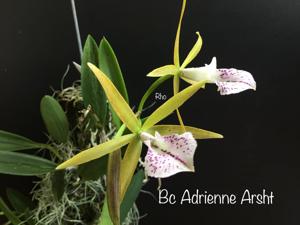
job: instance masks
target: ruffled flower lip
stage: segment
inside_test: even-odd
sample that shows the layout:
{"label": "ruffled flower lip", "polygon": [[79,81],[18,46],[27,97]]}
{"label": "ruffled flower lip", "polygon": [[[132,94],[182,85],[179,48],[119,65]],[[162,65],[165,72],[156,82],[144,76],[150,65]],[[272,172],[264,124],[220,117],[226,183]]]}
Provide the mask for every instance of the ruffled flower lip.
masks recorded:
{"label": "ruffled flower lip", "polygon": [[190,132],[187,132],[180,135],[174,134],[163,136],[156,132],[154,137],[149,137],[149,133],[147,135],[149,138],[143,141],[148,148],[144,164],[146,174],[151,177],[159,178],[163,178],[168,177],[180,172],[194,172],[194,164],[193,159],[197,143]]}

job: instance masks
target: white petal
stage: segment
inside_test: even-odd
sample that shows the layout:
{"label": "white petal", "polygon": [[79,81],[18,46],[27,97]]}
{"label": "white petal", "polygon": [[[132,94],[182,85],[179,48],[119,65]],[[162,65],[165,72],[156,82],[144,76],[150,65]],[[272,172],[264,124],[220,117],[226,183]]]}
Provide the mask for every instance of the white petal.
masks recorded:
{"label": "white petal", "polygon": [[250,89],[256,90],[256,83],[253,77],[249,72],[232,68],[230,69],[217,69],[221,72],[216,83],[216,85],[217,85],[221,95],[225,95],[234,94]]}
{"label": "white petal", "polygon": [[157,133],[155,135],[155,141],[148,140],[144,142],[148,147],[148,151],[145,160],[145,170],[148,176],[159,178],[163,178],[168,177],[180,172],[189,172],[194,171],[194,167],[193,160],[194,155],[197,144],[191,133],[187,132],[181,135],[175,134],[171,135],[161,136]]}
{"label": "white petal", "polygon": [[214,70],[217,69],[217,61],[216,57],[213,57],[211,63],[208,65],[206,66],[211,67],[209,68]]}
{"label": "white petal", "polygon": [[218,69],[217,68],[217,64],[216,57],[213,57],[211,63],[202,67],[192,68],[187,68],[182,70],[181,76],[184,78],[198,82],[201,81],[207,81],[207,83],[215,83],[220,75],[220,73]]}

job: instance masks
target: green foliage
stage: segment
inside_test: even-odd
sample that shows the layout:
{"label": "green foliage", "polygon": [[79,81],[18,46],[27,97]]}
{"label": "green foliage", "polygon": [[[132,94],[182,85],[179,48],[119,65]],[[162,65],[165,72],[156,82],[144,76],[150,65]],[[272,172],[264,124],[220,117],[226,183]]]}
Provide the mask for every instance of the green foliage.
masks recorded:
{"label": "green foliage", "polygon": [[10,209],[6,204],[0,196],[0,209],[11,223],[14,225],[20,225],[22,222],[15,214],[14,212],[10,210]]}
{"label": "green foliage", "polygon": [[126,193],[122,202],[120,210],[121,216],[121,222],[123,222],[127,216],[129,211],[133,206],[138,196],[143,185],[144,178],[145,178],[144,172],[141,168],[133,177]]}
{"label": "green foliage", "polygon": [[138,132],[140,128],[140,122],[125,100],[122,96],[109,78],[98,68],[94,65],[90,63],[88,65],[95,75],[101,84],[111,105],[121,120],[128,128],[130,130],[133,132]]}
{"label": "green foliage", "polygon": [[[99,67],[110,79],[120,93],[127,103],[129,103],[129,100],[127,91],[123,76],[117,59],[115,54],[111,46],[108,41],[104,38],[103,38],[100,43],[99,48]],[[117,115],[111,107],[112,118],[113,122],[116,126],[118,128],[122,125],[121,121]]]}
{"label": "green foliage", "polygon": [[26,221],[26,224],[31,225],[35,225],[35,223],[32,218],[32,216],[30,212],[34,207],[34,205],[32,201],[26,196],[24,195],[20,192],[16,190],[12,189],[7,189],[6,191],[9,202],[18,214],[21,215],[21,218]]}
{"label": "green foliage", "polygon": [[55,200],[57,201],[61,200],[62,197],[64,193],[65,189],[65,185],[66,185],[64,177],[65,175],[65,171],[59,170],[60,171],[55,171],[51,174],[52,192]]}
{"label": "green foliage", "polygon": [[40,109],[43,120],[48,131],[52,138],[59,143],[65,143],[68,141],[69,135],[69,125],[68,120],[65,113],[59,103],[52,97],[47,95],[42,98],[40,105]]}
{"label": "green foliage", "polygon": [[92,180],[96,180],[98,179],[106,173],[107,167],[108,156],[104,156],[103,157],[91,161],[81,165],[80,164],[77,170],[78,174],[83,181]]}
{"label": "green foliage", "polygon": [[31,176],[40,175],[53,171],[55,168],[56,164],[50,161],[40,157],[34,156],[27,154],[12,152],[0,152],[0,173],[23,176]]}
{"label": "green foliage", "polygon": [[4,131],[0,130],[0,151],[15,151],[19,150],[34,149],[42,147],[40,143],[37,143],[29,139],[19,135]]}
{"label": "green foliage", "polygon": [[98,46],[94,39],[89,35],[84,45],[83,54],[81,62],[81,81],[82,95],[85,106],[87,107],[90,105],[97,116],[101,125],[104,126],[105,124],[107,109],[106,97],[102,87],[97,79],[90,70],[87,65],[88,62],[92,63],[98,66],[99,64],[98,50]]}
{"label": "green foliage", "polygon": [[6,191],[8,199],[10,203],[16,211],[17,212],[20,214],[24,213],[26,210],[33,209],[34,205],[32,201],[26,196],[24,195],[20,192],[16,190],[8,188]]}

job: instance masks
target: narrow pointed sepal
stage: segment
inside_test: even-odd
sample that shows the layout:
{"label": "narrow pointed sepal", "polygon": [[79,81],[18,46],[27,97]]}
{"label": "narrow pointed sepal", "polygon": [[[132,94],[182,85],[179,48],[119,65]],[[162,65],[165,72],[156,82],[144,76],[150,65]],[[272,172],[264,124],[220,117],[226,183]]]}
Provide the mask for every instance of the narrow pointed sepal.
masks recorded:
{"label": "narrow pointed sepal", "polygon": [[70,167],[76,166],[90,161],[101,157],[107,154],[111,153],[127,144],[133,139],[137,136],[134,134],[128,134],[111,140],[99,145],[86,150],[79,153],[68,160],[59,165],[56,169],[64,169]]}
{"label": "narrow pointed sepal", "polygon": [[179,68],[174,65],[166,65],[161,67],[160,67],[153,70],[149,73],[146,75],[149,77],[159,77],[169,75],[174,75],[178,73],[179,72]]}
{"label": "narrow pointed sepal", "polygon": [[[193,137],[196,139],[219,139],[223,138],[223,135],[210,131],[194,127],[189,126],[185,126],[185,131],[188,132],[192,133]],[[162,135],[168,135],[176,133],[179,134],[183,134],[182,129],[180,125],[156,125],[147,131],[148,132],[154,135],[155,132],[157,132]]]}
{"label": "narrow pointed sepal", "polygon": [[202,45],[203,42],[199,32],[196,32],[196,33],[198,37],[197,41],[196,42],[186,58],[182,64],[180,68],[182,69],[186,67],[199,53],[201,49]]}

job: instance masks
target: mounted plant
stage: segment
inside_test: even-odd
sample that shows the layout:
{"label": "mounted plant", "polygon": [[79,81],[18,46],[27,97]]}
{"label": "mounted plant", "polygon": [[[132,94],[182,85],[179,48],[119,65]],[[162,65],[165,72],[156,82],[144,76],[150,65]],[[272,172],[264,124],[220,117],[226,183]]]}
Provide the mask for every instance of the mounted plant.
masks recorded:
{"label": "mounted plant", "polygon": [[[52,96],[43,96],[40,106],[41,114],[48,133],[48,143],[40,143],[12,133],[0,131],[0,173],[21,176],[37,176],[39,180],[33,189],[31,199],[15,190],[7,189],[7,196],[10,206],[0,198],[0,209],[12,224],[60,224],[97,224],[102,225],[137,224],[139,217],[138,211],[134,203],[142,187],[148,181],[147,177],[165,178],[180,172],[194,172],[195,168],[193,159],[197,144],[197,139],[223,138],[220,134],[190,126],[184,124],[178,109],[207,83],[216,83],[222,95],[238,93],[247,89],[256,89],[256,83],[249,72],[233,69],[217,69],[215,57],[210,65],[197,68],[185,68],[199,54],[202,44],[202,38],[197,31],[198,40],[181,65],[179,58],[179,38],[186,1],[184,0],[176,36],[174,51],[174,63],[154,70],[147,75],[153,77],[159,77],[145,92],[136,111],[132,111],[123,75],[117,59],[109,42],[103,37],[99,44],[89,35],[84,46],[80,65],[75,64],[82,77],[71,86],[55,91]],[[143,118],[144,104],[156,89],[173,76],[174,95],[147,117]],[[176,110],[180,125],[157,125],[160,121],[172,114]],[[180,91],[179,84],[180,78],[192,85]],[[141,158],[143,142],[147,149],[145,158]]]}

